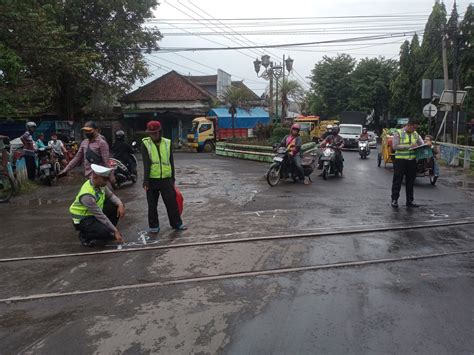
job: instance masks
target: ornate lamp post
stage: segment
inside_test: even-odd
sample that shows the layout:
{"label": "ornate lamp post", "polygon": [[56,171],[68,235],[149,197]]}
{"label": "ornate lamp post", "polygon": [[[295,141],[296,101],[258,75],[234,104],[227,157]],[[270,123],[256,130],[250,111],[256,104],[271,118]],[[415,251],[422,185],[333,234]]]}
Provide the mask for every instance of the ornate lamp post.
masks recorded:
{"label": "ornate lamp post", "polygon": [[[278,99],[279,79],[283,77],[284,80],[285,76],[285,65],[287,71],[290,72],[292,69],[294,60],[289,57],[285,60],[285,56],[283,56],[283,63],[286,65],[279,64],[273,63],[269,55],[262,55],[261,60],[257,58],[253,63],[257,76],[269,81],[270,91],[270,113],[273,117],[273,81],[276,80],[276,100],[275,113],[276,113],[274,118],[275,122],[279,122]],[[265,69],[260,75],[259,73],[262,65]]]}

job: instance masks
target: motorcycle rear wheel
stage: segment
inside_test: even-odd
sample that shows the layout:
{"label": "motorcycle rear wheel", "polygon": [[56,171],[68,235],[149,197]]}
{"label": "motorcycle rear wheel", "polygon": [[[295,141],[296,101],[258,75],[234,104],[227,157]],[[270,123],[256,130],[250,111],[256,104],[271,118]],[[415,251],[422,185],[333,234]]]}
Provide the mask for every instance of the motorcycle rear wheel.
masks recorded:
{"label": "motorcycle rear wheel", "polygon": [[430,181],[431,185],[435,186],[436,182],[437,182],[438,176],[430,176]]}
{"label": "motorcycle rear wheel", "polygon": [[277,185],[279,183],[280,179],[280,167],[278,167],[274,166],[269,169],[266,176],[268,184],[273,187]]}

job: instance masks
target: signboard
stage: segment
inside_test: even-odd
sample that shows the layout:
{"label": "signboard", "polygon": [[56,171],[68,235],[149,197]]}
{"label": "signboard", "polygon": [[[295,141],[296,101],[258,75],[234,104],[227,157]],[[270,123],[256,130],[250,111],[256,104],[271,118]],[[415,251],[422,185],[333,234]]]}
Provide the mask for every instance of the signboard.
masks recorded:
{"label": "signboard", "polygon": [[437,108],[435,105],[431,104],[428,104],[424,106],[423,111],[423,115],[427,118],[432,118],[436,116],[437,112]]}
{"label": "signboard", "polygon": [[[440,104],[444,104],[453,105],[454,103],[454,91],[452,90],[444,90],[441,96],[440,100]],[[456,105],[462,105],[463,102],[467,93],[467,91],[456,91]]]}
{"label": "signboard", "polygon": [[409,122],[409,118],[398,118],[397,121],[397,125],[405,125]]}
{"label": "signboard", "polygon": [[218,69],[217,76],[217,86],[216,91],[217,89],[217,97],[222,97],[230,86],[231,86],[231,75],[220,69]]}
{"label": "signboard", "polygon": [[422,79],[422,89],[421,91],[422,99],[430,99],[430,100],[437,97],[440,97],[443,91],[452,88],[452,79],[448,80],[448,87],[445,87],[445,83],[443,79]]}

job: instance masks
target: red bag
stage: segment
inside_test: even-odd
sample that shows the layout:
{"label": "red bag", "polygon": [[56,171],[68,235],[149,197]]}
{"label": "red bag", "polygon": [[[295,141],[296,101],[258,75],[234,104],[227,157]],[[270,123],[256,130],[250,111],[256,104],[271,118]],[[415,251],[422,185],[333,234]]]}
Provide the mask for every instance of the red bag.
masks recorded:
{"label": "red bag", "polygon": [[182,215],[183,210],[184,206],[184,199],[182,194],[180,190],[175,186],[174,188],[175,190],[176,196],[176,200],[178,207],[179,214]]}

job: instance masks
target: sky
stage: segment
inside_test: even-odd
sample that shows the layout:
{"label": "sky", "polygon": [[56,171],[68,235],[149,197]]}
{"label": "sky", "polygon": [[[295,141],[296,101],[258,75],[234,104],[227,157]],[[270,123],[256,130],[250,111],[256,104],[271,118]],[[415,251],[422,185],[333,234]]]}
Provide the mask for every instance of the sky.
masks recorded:
{"label": "sky", "polygon": [[[152,76],[144,82],[149,82],[173,69],[185,75],[206,75],[216,74],[217,67],[231,74],[233,80],[242,80],[257,93],[261,95],[269,82],[257,77],[252,61],[264,54],[269,54],[274,62],[281,62],[283,56],[294,58],[294,68],[289,77],[298,80],[305,89],[309,89],[309,76],[313,67],[324,55],[334,56],[340,53],[347,53],[358,59],[366,57],[382,57],[397,59],[401,43],[406,39],[410,39],[416,30],[421,38],[423,30],[435,0],[328,0],[324,1],[316,0],[269,1],[247,0],[232,1],[228,0],[162,0],[160,4],[154,11],[154,19],[147,22],[147,26],[158,28],[165,36],[158,44],[163,49],[181,47],[191,48],[208,47],[229,47],[248,45],[268,45],[301,42],[315,42],[371,36],[391,36],[395,33],[402,37],[394,37],[368,41],[356,40],[345,43],[331,43],[300,47],[214,51],[196,51],[178,52],[160,51],[146,56]],[[471,0],[457,0],[458,13],[463,14]],[[453,6],[453,0],[444,1],[449,15]]]}

